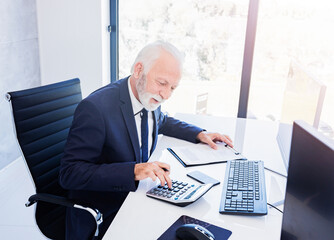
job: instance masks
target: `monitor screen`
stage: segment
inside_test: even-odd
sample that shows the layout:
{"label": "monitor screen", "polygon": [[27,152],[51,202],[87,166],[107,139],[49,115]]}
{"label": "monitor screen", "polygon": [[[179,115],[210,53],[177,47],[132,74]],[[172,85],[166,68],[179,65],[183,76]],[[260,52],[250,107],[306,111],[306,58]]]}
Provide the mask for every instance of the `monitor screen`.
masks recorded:
{"label": "monitor screen", "polygon": [[280,118],[280,123],[287,123],[292,125],[293,121],[297,119],[303,120],[312,125],[316,128],[318,128],[320,121],[321,114],[326,91],[326,85],[307,71],[307,68],[301,65],[296,61],[292,60],[289,68],[286,85],[283,97],[282,110]]}
{"label": "monitor screen", "polygon": [[293,125],[293,129],[290,154],[287,185],[281,235],[281,239],[288,240],[302,239],[304,240],[311,239],[334,240],[334,145],[332,141],[324,136],[311,126],[301,121],[296,121]]}

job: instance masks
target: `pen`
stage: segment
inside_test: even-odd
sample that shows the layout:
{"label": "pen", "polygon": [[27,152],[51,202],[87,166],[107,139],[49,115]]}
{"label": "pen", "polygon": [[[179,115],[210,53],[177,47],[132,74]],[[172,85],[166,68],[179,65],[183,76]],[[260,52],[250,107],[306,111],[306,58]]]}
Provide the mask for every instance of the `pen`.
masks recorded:
{"label": "pen", "polygon": [[230,149],[234,151],[235,155],[240,155],[240,152],[239,152],[235,149],[227,144],[225,144],[225,146],[230,148]]}
{"label": "pen", "polygon": [[237,150],[232,147],[229,147],[233,150],[234,150],[236,155],[239,155],[240,154]]}

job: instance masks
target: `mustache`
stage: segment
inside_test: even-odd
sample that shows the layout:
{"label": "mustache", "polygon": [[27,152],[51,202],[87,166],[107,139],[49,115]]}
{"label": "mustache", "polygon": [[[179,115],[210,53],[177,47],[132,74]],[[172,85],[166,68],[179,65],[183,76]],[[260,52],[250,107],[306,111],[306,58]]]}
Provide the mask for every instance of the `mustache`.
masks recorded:
{"label": "mustache", "polygon": [[155,95],[150,96],[160,103],[162,103],[166,100],[164,99],[159,95],[153,94]]}

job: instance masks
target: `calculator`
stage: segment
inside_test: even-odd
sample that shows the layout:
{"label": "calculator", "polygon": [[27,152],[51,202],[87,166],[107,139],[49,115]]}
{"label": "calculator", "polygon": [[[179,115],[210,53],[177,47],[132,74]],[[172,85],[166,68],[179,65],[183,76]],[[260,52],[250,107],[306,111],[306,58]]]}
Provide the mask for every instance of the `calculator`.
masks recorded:
{"label": "calculator", "polygon": [[159,185],[147,191],[146,195],[149,197],[164,201],[179,206],[183,207],[188,205],[196,201],[202,196],[214,185],[210,183],[208,184],[191,184],[184,182],[180,181],[172,180],[172,188],[168,188],[167,184],[164,186]]}

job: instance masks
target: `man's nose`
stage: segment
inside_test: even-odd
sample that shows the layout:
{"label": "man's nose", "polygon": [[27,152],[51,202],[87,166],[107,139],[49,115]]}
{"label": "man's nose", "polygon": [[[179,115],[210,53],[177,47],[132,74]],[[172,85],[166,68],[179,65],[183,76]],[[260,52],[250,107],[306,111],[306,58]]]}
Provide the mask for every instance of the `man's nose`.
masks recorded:
{"label": "man's nose", "polygon": [[170,89],[164,89],[160,91],[160,96],[165,100],[169,99],[172,93],[172,90]]}

